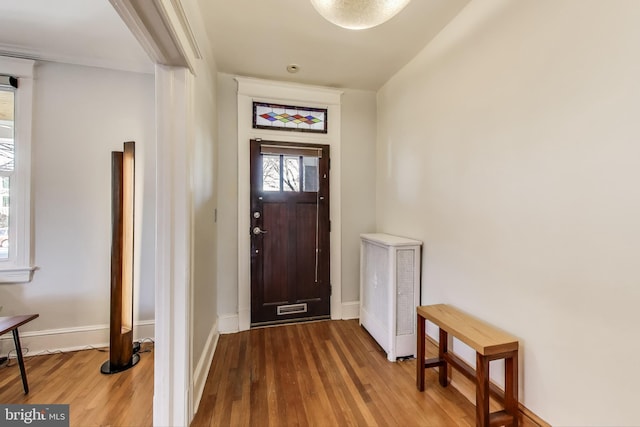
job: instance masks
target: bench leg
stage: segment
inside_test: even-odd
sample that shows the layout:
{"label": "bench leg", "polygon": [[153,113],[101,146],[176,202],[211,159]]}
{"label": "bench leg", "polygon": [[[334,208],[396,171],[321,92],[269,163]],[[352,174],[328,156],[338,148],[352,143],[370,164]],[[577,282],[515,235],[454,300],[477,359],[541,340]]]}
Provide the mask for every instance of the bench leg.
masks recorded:
{"label": "bench leg", "polygon": [[441,328],[439,330],[439,358],[442,363],[438,368],[439,372],[439,382],[442,387],[446,387],[448,384],[448,366],[446,361],[445,356],[448,351],[448,333]]}
{"label": "bench leg", "polygon": [[23,358],[21,346],[18,331],[18,327],[12,330],[14,340],[15,348],[17,353],[17,357],[21,374],[23,386],[25,394],[29,394],[29,389],[27,379]]}
{"label": "bench leg", "polygon": [[476,353],[476,426],[484,427],[488,427],[490,418],[489,405],[490,398],[489,375],[489,358],[484,356],[479,353]]}
{"label": "bench leg", "polygon": [[513,420],[512,427],[518,427],[518,352],[516,349],[511,357],[505,358],[505,411],[513,416]]}
{"label": "bench leg", "polygon": [[416,367],[416,386],[419,391],[424,391],[425,385],[425,341],[426,337],[425,330],[425,318],[417,314],[417,334]]}

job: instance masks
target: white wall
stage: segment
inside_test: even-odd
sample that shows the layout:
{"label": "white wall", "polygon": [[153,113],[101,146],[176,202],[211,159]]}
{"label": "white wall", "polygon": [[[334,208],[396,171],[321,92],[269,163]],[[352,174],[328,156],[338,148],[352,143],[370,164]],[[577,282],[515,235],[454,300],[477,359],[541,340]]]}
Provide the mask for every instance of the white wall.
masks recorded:
{"label": "white wall", "polygon": [[218,72],[217,76],[218,90],[217,94],[218,116],[218,137],[219,141],[218,150],[218,198],[220,202],[218,206],[218,250],[217,254],[218,312],[223,319],[238,315],[238,171],[238,155],[237,142],[238,138],[237,113],[237,83],[231,75]]}
{"label": "white wall", "polygon": [[[347,303],[357,301],[359,297],[359,234],[372,231],[375,224],[375,193],[373,183],[375,179],[375,98],[374,92],[342,89],[341,131],[341,212],[343,224],[342,229],[342,301]],[[221,324],[226,320],[238,315],[238,271],[237,241],[238,213],[237,204],[238,196],[237,119],[237,84],[231,74],[218,73],[219,167],[219,189],[218,224],[219,234],[218,269],[218,308]]]}
{"label": "white wall", "polygon": [[215,137],[216,131],[215,86],[209,81],[203,84],[206,90],[195,90],[196,106],[194,112],[196,116],[196,130],[193,162],[194,172],[194,287],[194,309],[196,313],[194,327],[194,351],[197,355],[202,349],[215,322],[216,316],[216,229],[215,224],[216,194],[216,152]]}
{"label": "white wall", "polygon": [[215,70],[209,70],[205,63],[198,63],[197,78],[193,79],[194,106],[193,111],[193,152],[192,156],[193,174],[193,225],[194,229],[193,242],[193,329],[192,338],[195,399],[195,409],[203,390],[218,337],[217,314],[217,229],[215,220],[217,199],[217,129],[216,84]]}
{"label": "white wall", "polygon": [[342,99],[342,173],[342,292],[343,304],[353,302],[355,318],[359,315],[360,253],[360,234],[375,232],[375,224],[376,137],[376,101],[374,92],[357,90],[345,90]]}
{"label": "white wall", "polygon": [[[0,305],[4,306],[1,314],[40,313],[39,318],[21,328],[24,347],[29,347],[31,353],[44,349],[72,347],[108,343],[110,291],[111,199],[111,151],[122,150],[124,141],[136,141],[136,248],[134,321],[152,325],[143,327],[144,336],[153,336],[154,303],[155,151],[154,116],[154,79],[151,75],[45,62],[36,65],[34,96],[32,164],[35,244],[35,262],[38,268],[31,283],[0,285]],[[7,350],[13,345],[5,344],[3,350]],[[43,334],[57,332],[50,337]]]}
{"label": "white wall", "polygon": [[488,0],[472,3],[428,46],[379,91],[377,203],[378,223],[381,230],[424,240],[423,303],[451,303],[510,332],[521,338],[521,402],[552,425],[640,425],[637,407],[640,366],[616,359],[640,353],[636,327],[640,324],[640,273],[637,256],[640,251],[640,120],[640,56],[640,3],[634,0],[601,1],[597,0]]}

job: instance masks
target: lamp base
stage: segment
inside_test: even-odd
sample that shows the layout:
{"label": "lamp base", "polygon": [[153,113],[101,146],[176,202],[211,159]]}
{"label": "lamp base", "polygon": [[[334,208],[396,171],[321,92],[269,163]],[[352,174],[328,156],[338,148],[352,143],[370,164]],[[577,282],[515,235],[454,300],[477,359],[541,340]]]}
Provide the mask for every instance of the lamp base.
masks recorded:
{"label": "lamp base", "polygon": [[137,354],[133,354],[130,363],[122,366],[117,366],[112,367],[109,361],[104,362],[100,370],[102,374],[113,374],[121,372],[129,369],[136,365],[140,361],[140,356]]}

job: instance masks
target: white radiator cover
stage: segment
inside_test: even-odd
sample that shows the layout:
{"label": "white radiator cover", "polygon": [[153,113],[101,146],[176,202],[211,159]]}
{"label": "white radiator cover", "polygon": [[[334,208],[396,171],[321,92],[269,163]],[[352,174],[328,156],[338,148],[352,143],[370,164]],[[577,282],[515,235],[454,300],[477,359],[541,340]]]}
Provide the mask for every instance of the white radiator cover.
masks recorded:
{"label": "white radiator cover", "polygon": [[385,350],[388,360],[393,361],[400,357],[416,356],[416,308],[420,303],[420,270],[421,260],[420,251],[422,242],[392,235],[376,233],[378,234],[361,234],[360,312],[359,322]]}

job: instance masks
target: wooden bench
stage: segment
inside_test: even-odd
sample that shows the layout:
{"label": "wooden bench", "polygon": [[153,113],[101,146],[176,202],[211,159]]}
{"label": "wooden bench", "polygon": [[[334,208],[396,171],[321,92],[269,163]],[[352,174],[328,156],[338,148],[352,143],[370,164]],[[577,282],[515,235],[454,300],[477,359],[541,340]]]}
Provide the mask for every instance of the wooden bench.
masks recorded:
{"label": "wooden bench", "polygon": [[[416,384],[419,391],[424,391],[425,368],[439,367],[439,383],[445,388],[448,384],[447,366],[451,365],[476,382],[476,425],[484,427],[506,425],[518,426],[518,356],[519,342],[516,338],[500,330],[449,305],[439,304],[417,307],[417,371]],[[504,410],[492,413],[489,412],[490,387],[489,362],[498,359],[505,359],[505,389]],[[448,334],[450,334],[476,350],[476,365],[475,376],[470,372],[467,364],[453,354],[448,352]],[[439,358],[425,360],[425,341],[426,337],[425,320],[429,320],[439,327]]]}

